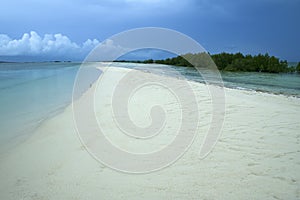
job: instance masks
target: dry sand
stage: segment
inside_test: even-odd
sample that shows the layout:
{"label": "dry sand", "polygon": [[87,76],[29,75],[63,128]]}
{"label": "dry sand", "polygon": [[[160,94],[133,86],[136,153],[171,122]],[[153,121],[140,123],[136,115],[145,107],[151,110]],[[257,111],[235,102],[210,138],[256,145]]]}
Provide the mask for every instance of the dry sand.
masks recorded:
{"label": "dry sand", "polygon": [[[95,160],[86,150],[77,135],[72,114],[72,106],[67,107],[64,112],[44,122],[33,134],[30,138],[0,158],[0,199],[6,200],[27,199],[154,199],[300,199],[300,99],[248,91],[226,89],[226,114],[222,134],[213,151],[203,160],[199,159],[199,152],[205,133],[208,129],[211,116],[211,101],[205,85],[191,82],[192,87],[197,91],[197,98],[199,102],[200,117],[199,134],[189,150],[175,164],[156,172],[137,175],[118,172],[107,167]],[[100,113],[101,109],[108,109],[99,103],[96,107],[96,112],[100,122],[106,125],[107,130],[114,130],[108,112]],[[163,92],[160,97],[159,90],[148,88],[136,98],[136,106],[147,97],[143,96],[153,93],[166,102],[174,100]],[[110,138],[123,148],[133,151],[138,151],[140,146],[138,141],[129,142],[116,136]],[[172,135],[167,135],[153,141],[144,151],[150,151],[168,140]],[[116,77],[127,71],[126,69],[113,69]],[[100,98],[104,96],[105,92],[102,88],[95,93]],[[147,116],[143,122],[140,117],[136,117],[137,123],[148,123]],[[176,110],[176,104],[169,102],[168,108]],[[169,121],[172,128],[177,127],[176,122]],[[132,116],[134,116],[136,111],[133,107]],[[140,110],[145,105],[140,105]]]}

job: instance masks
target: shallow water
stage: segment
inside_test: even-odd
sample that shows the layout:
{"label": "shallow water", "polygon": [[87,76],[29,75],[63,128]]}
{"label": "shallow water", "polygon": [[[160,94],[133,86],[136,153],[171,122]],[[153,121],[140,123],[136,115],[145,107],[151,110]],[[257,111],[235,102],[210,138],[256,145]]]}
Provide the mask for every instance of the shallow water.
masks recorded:
{"label": "shallow water", "polygon": [[[281,94],[287,96],[294,96],[300,98],[300,73],[285,73],[275,74],[269,73],[247,72],[220,72],[223,82],[225,87],[243,90],[252,90],[262,92],[277,94]],[[114,63],[114,66],[118,66],[122,67],[139,69],[148,71],[152,73],[156,73],[161,74],[172,76],[179,76],[179,77],[198,82],[205,83],[205,79],[201,75],[200,73],[205,74],[207,70],[203,70],[199,73],[195,68],[188,67],[170,66],[155,64],[147,64],[121,63]]]}
{"label": "shallow water", "polygon": [[0,145],[16,137],[29,132],[36,127],[45,119],[54,115],[62,110],[67,105],[71,102],[73,83],[78,69],[80,65],[76,63],[1,63],[0,68]]}
{"label": "shallow water", "polygon": [[[300,74],[295,73],[289,74],[274,74],[268,73],[246,72],[220,72],[223,80],[225,88],[226,87],[244,90],[251,90],[270,93],[277,94],[283,94],[281,95],[300,97]],[[181,73],[186,77],[191,80],[199,82],[203,82],[204,81],[202,77],[197,75],[199,73],[193,68],[186,68],[180,67]]]}

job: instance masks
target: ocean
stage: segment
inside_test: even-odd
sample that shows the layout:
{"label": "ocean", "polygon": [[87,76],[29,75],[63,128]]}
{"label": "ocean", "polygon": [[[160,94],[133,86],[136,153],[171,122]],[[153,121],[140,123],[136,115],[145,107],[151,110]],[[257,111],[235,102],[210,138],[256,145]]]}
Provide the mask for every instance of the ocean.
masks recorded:
{"label": "ocean", "polygon": [[27,134],[29,133],[45,120],[55,115],[63,110],[71,101],[73,85],[77,72],[80,66],[80,63],[0,63],[0,145],[2,146],[12,141],[25,139]]}
{"label": "ocean", "polygon": [[[82,63],[62,62],[44,62],[40,63],[0,63],[0,147],[12,141],[21,140],[27,137],[31,131],[40,125],[44,121],[63,111],[65,107],[71,103],[72,97],[73,85],[79,68]],[[243,90],[250,90],[289,96],[300,98],[300,74],[278,74],[238,72],[221,72],[225,87],[233,88]],[[118,63],[113,63],[113,66],[139,69],[169,76],[177,76],[172,71],[176,71],[189,80],[200,82],[205,82],[194,68],[181,67],[152,64]]]}

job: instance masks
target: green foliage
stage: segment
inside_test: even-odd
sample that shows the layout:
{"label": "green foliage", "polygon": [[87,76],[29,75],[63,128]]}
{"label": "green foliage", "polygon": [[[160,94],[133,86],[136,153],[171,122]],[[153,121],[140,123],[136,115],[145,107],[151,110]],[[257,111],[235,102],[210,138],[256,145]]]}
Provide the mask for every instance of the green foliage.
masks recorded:
{"label": "green foliage", "polygon": [[185,59],[181,56],[176,56],[178,57],[168,58],[164,60],[155,60],[155,63],[162,64],[170,65],[181,66],[192,67],[192,65]]}
{"label": "green foliage", "polygon": [[[288,67],[287,61],[282,61],[277,58],[266,53],[265,55],[259,54],[254,56],[250,55],[244,55],[240,52],[235,54],[222,52],[224,53],[212,55],[210,56],[220,71],[221,70],[227,71],[256,72],[267,72],[272,73],[289,72],[293,72],[293,68]],[[173,58],[159,61],[159,63],[163,64],[167,64],[181,66],[189,66],[189,67],[198,65],[198,67],[205,66],[212,64],[210,58],[208,58],[210,55],[206,53],[202,53],[198,54],[187,54]],[[188,63],[185,59],[193,62]],[[298,70],[300,71],[300,65]]]}
{"label": "green foliage", "polygon": [[296,67],[296,70],[299,74],[300,72],[300,63],[299,61]]}
{"label": "green foliage", "polygon": [[[178,66],[193,67],[206,67],[212,65],[216,65],[219,70],[229,71],[252,72],[259,72],[280,73],[282,72],[287,73],[297,71],[300,73],[300,61],[296,67],[289,67],[286,60],[282,61],[277,58],[266,53],[265,55],[261,54],[255,55],[244,55],[239,52],[234,54],[232,53],[227,53],[223,52],[223,53],[212,55],[205,53],[192,54],[190,53],[175,57],[162,60],[155,60],[151,59],[142,61],[131,61],[129,62],[148,63],[154,63],[170,65]],[[126,62],[122,60],[117,62]]]}
{"label": "green foliage", "polygon": [[234,54],[223,53],[221,54],[217,54],[212,56],[213,59],[218,67],[218,69],[228,71],[237,71],[258,72],[266,72],[273,73],[288,72],[292,72],[293,70],[294,69],[288,67],[288,64],[286,60],[285,61],[281,61],[277,58],[273,56],[270,56],[267,54],[264,55],[260,54],[254,56],[248,55],[244,56],[244,55],[240,53]]}
{"label": "green foliage", "polygon": [[154,60],[153,59],[149,59],[142,62],[143,63],[148,64],[151,63],[149,64],[154,63]]}

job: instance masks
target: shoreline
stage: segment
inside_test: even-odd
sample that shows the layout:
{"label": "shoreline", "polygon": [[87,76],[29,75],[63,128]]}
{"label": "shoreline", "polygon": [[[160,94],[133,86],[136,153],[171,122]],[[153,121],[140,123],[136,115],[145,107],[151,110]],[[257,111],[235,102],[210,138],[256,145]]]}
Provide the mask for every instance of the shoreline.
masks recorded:
{"label": "shoreline", "polygon": [[[228,86],[225,84],[224,85],[224,88],[239,90],[244,91],[253,91],[259,93],[264,93],[269,94],[286,96],[287,97],[300,98],[300,94],[286,94],[278,92],[278,93],[266,90],[261,89],[257,89],[245,88],[238,85],[236,86]],[[182,66],[178,66],[154,63],[149,65],[159,65],[168,67],[172,69],[175,67],[175,69],[178,68],[187,68],[189,67]],[[277,75],[277,74],[262,72],[231,72],[225,71],[226,74],[227,73],[253,73],[262,74],[273,75]],[[184,75],[180,75],[183,77],[188,81],[190,81],[206,85],[205,81],[203,80],[200,81],[194,80],[190,78],[185,78]],[[145,68],[146,69],[138,68],[133,68],[136,70],[143,71],[146,73],[153,73],[149,69]],[[121,64],[119,65],[125,64],[129,64],[125,62],[112,62],[110,67],[114,67],[113,64]],[[158,73],[154,73],[155,74],[165,76],[174,77],[172,78],[177,78],[177,77],[167,74]],[[142,66],[146,66],[150,64],[138,63],[128,63]],[[117,67],[128,69],[132,69],[132,68],[121,66],[118,65]],[[219,71],[221,75],[223,82],[224,83],[226,83],[223,79],[222,74],[224,71]],[[237,84],[241,84],[242,83],[237,82]],[[283,73],[283,75],[286,75],[286,73]],[[233,82],[229,82],[227,83],[232,83]],[[294,73],[294,75],[296,74],[298,73]]]}
{"label": "shoreline", "polygon": [[[1,155],[6,153],[7,150],[11,149],[20,144],[24,143],[28,139],[30,139],[31,135],[32,132],[36,132],[37,129],[49,120],[56,117],[58,115],[65,112],[65,110],[73,104],[72,100],[68,103],[67,103],[51,113],[47,116],[42,119],[39,120],[38,124],[31,128],[30,128],[22,133],[15,136],[8,141],[8,145],[4,145],[4,150],[5,151],[1,150]],[[294,101],[300,100],[300,97],[292,95],[280,94],[264,91],[260,91],[249,89],[244,88],[242,89],[231,87],[222,86],[225,90],[225,95],[227,90],[228,91],[238,92],[250,95],[255,95],[275,97],[290,99]],[[179,77],[176,77],[171,75],[158,73],[154,73],[150,71],[143,69],[141,69],[137,68],[139,69],[134,69],[132,70],[137,70],[143,73],[149,73],[155,75],[167,77],[179,80],[183,80]],[[126,70],[133,68],[128,68],[121,66],[111,66],[109,67],[94,67],[97,69],[101,71],[105,68],[118,68]],[[187,81],[193,84],[199,84],[206,87],[207,84],[193,80],[188,79],[184,79]],[[87,88],[80,96],[75,99],[77,100],[79,99],[91,88]],[[101,65],[104,62],[92,62],[93,65],[97,64],[96,63]],[[145,65],[147,64],[139,63],[135,63],[134,64],[141,65]],[[94,85],[97,80],[96,80],[91,84]],[[221,87],[216,85],[212,84],[215,87]],[[164,66],[169,66],[170,68],[169,64]],[[162,65],[164,64],[160,64],[158,65]],[[113,62],[112,65],[114,64]]]}
{"label": "shoreline", "polygon": [[[6,153],[6,149],[11,149],[11,147],[13,148],[18,145],[24,143],[28,139],[30,139],[31,135],[32,132],[36,132],[37,129],[49,120],[56,117],[58,115],[65,112],[65,111],[68,107],[72,107],[73,102],[71,98],[71,102],[67,103],[51,113],[47,116],[42,119],[39,120],[38,124],[22,133],[15,136],[11,139],[9,139],[8,143],[10,144],[6,145],[5,144],[4,152],[1,151],[1,155]],[[300,100],[300,97],[291,95],[282,94],[278,94],[270,92],[264,91],[260,91],[248,89],[240,89],[232,87],[228,87],[224,86],[223,87],[225,90],[225,94],[226,96],[227,91],[231,91],[246,94],[251,96],[254,95],[274,97],[289,99],[293,101],[295,100],[296,101]],[[132,70],[137,70],[143,73],[149,73],[154,75],[167,77],[178,80],[182,80],[181,78],[165,74],[158,73],[154,73],[144,69],[134,69]],[[120,66],[113,66],[107,67],[103,66],[105,67],[94,67],[97,69],[101,71],[106,68],[114,68],[127,70],[133,68],[128,68]],[[207,84],[193,80],[188,79],[184,79],[187,81],[193,84],[199,84],[203,86],[207,87]],[[88,88],[78,97],[74,99],[76,99],[75,101],[81,98],[90,88]],[[141,65],[145,65],[147,64],[139,63],[135,63],[134,64]],[[97,63],[100,64],[103,62],[93,62],[93,65]],[[215,87],[222,87],[217,85],[211,84]],[[92,84],[93,87],[96,81],[97,83],[97,80],[95,80]],[[158,65],[162,65],[164,64],[160,64]],[[170,65],[165,65],[168,66]]]}
{"label": "shoreline", "polygon": [[[170,166],[154,173],[135,175],[117,172],[96,161],[86,150],[80,141],[75,129],[71,105],[67,106],[64,111],[46,121],[24,142],[3,158],[0,163],[0,197],[4,199],[97,199],[204,199],[293,199],[300,198],[300,177],[297,173],[300,169],[300,137],[299,133],[300,125],[298,118],[300,111],[300,99],[225,88],[226,96],[226,116],[222,134],[212,152],[203,160],[199,159],[199,149],[210,121],[210,102],[205,84],[191,82],[192,87],[196,89],[199,102],[200,118],[199,132],[193,144],[179,160]],[[141,148],[137,141],[127,143],[123,138],[115,137],[110,138],[123,148],[127,148],[132,151]],[[107,127],[102,127],[112,131],[111,122],[106,118],[107,112],[101,114],[96,110],[97,115]],[[151,98],[146,95],[157,94],[149,87],[145,93],[140,94],[140,98]],[[156,145],[160,146],[168,138],[162,138],[150,145],[149,149]],[[116,68],[116,74],[122,75],[127,69]],[[97,108],[106,109],[105,104],[99,103]],[[171,110],[176,110],[173,104],[168,104]],[[171,121],[171,128],[176,127],[176,123]],[[95,93],[105,96],[105,91]],[[158,92],[166,99],[165,93]],[[158,76],[148,73],[147,76]],[[79,101],[87,94],[81,96]],[[134,119],[139,119],[136,114]]]}

